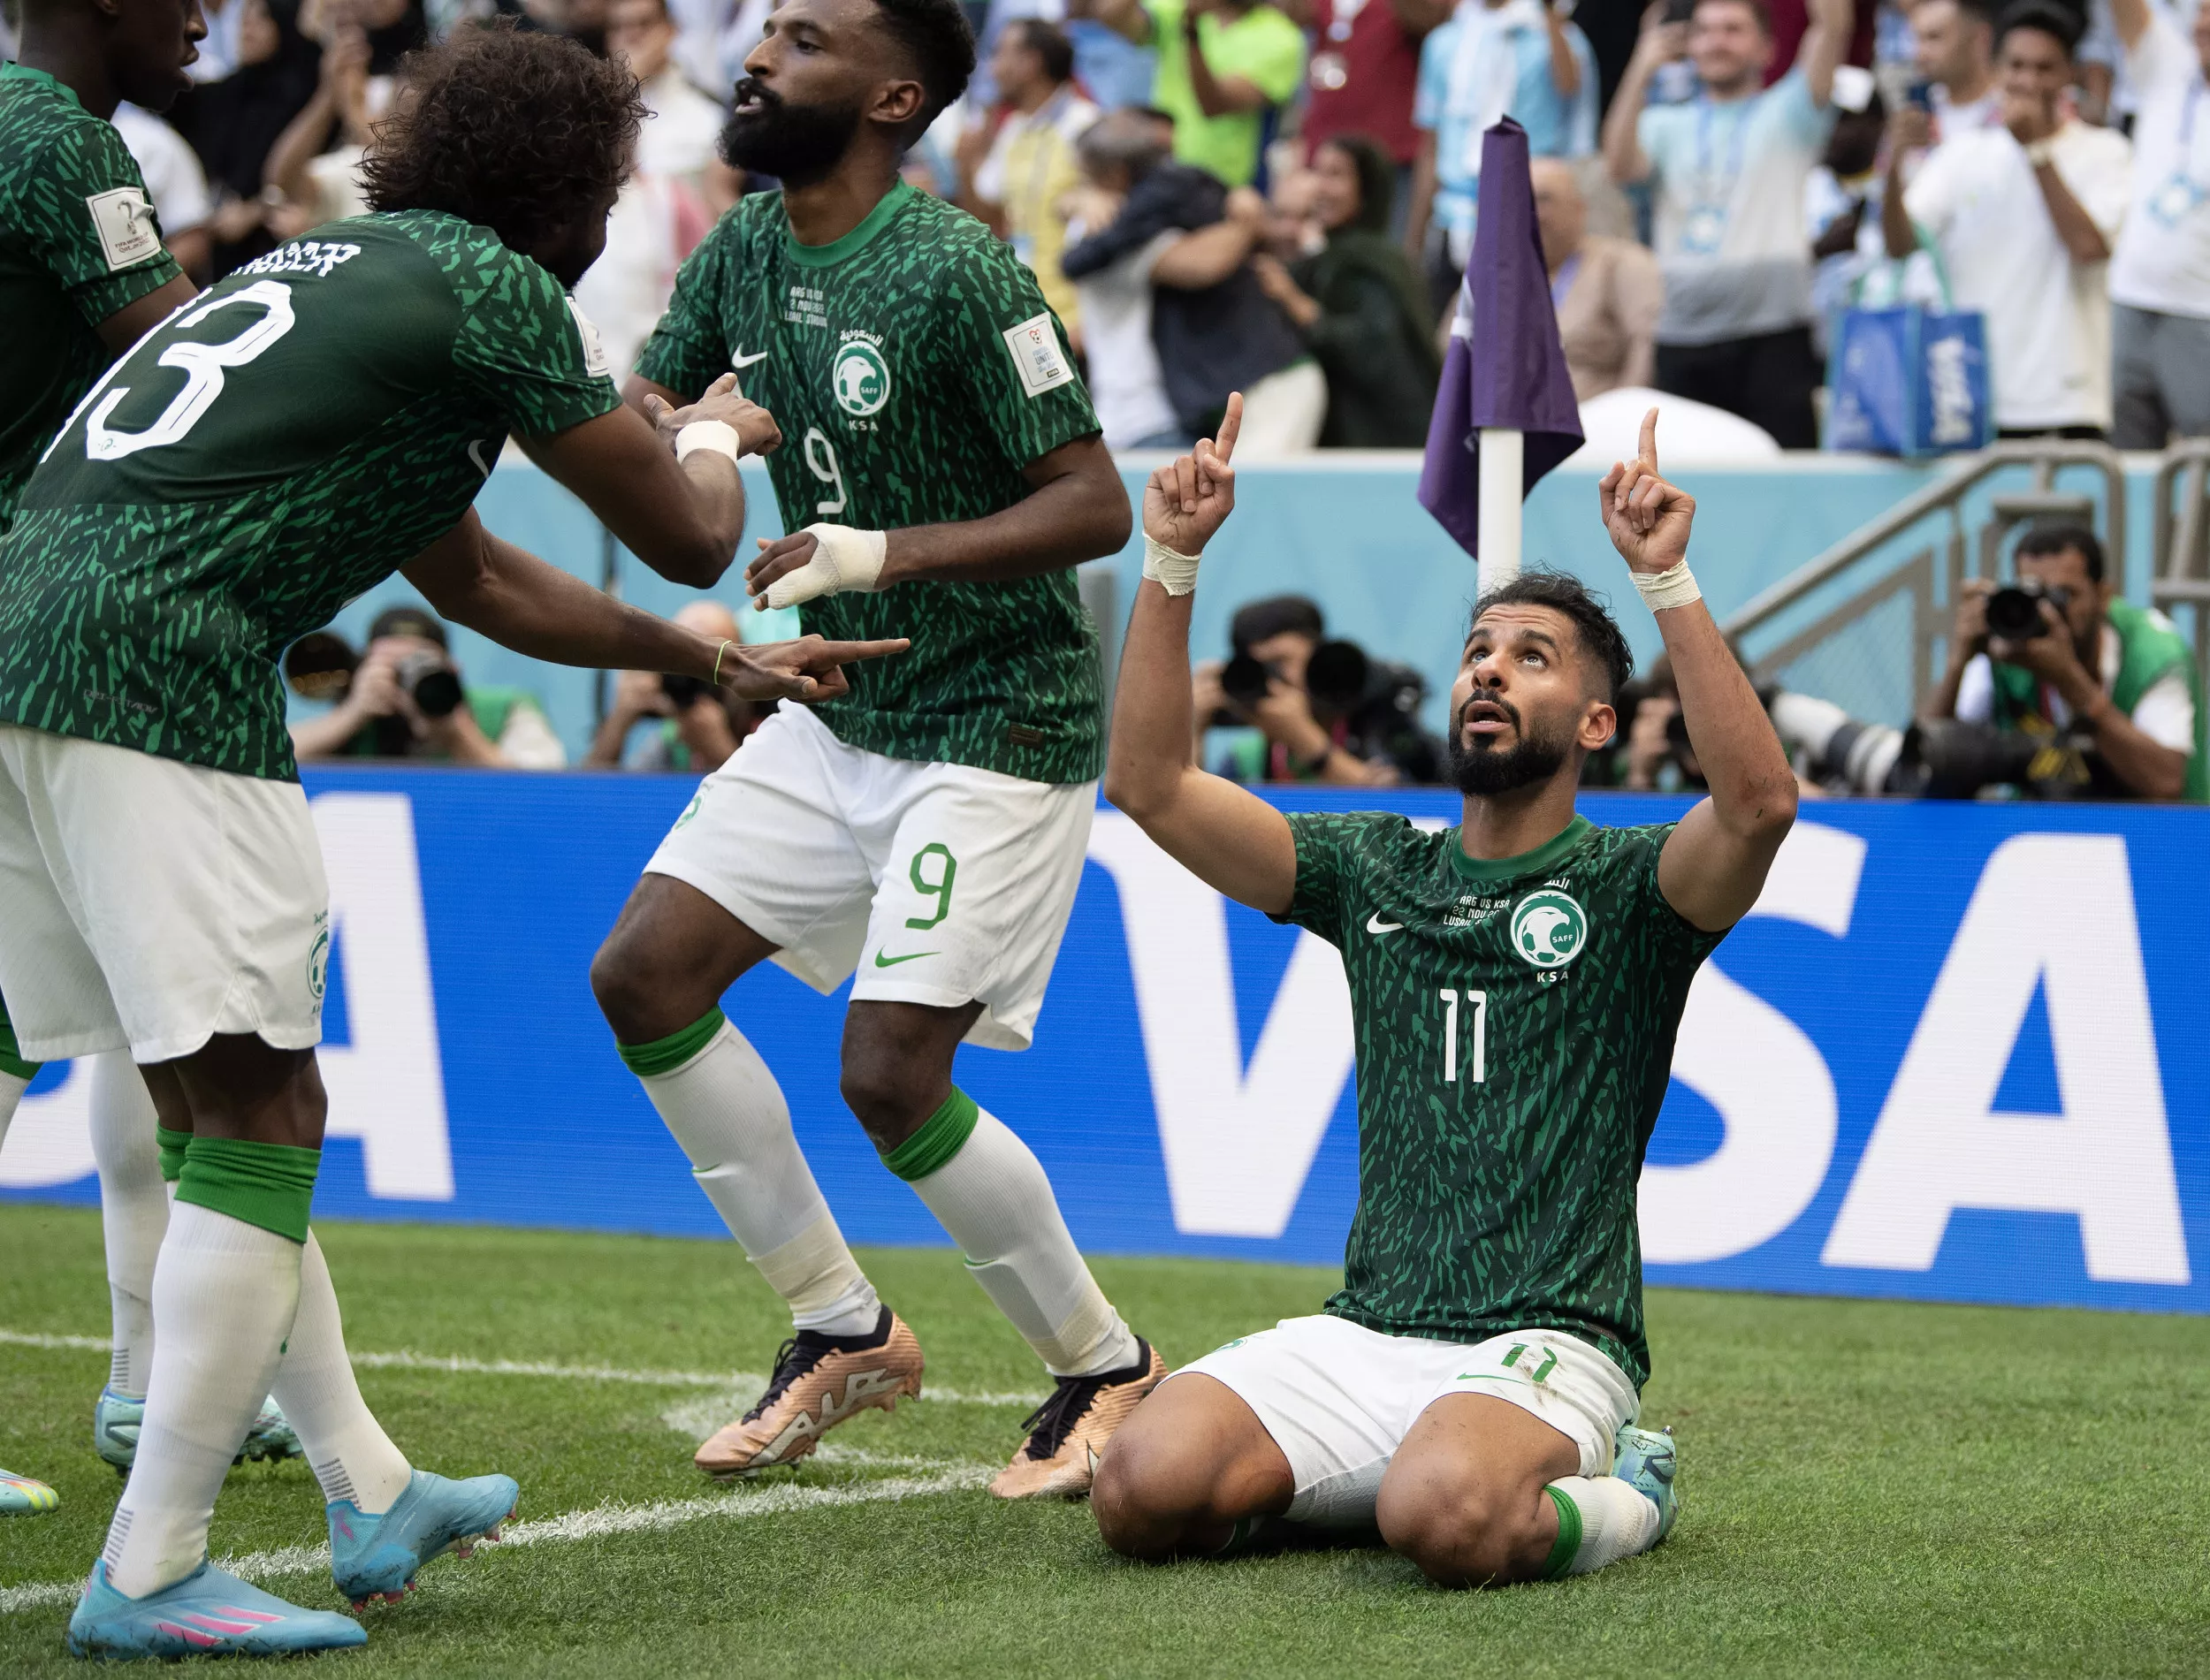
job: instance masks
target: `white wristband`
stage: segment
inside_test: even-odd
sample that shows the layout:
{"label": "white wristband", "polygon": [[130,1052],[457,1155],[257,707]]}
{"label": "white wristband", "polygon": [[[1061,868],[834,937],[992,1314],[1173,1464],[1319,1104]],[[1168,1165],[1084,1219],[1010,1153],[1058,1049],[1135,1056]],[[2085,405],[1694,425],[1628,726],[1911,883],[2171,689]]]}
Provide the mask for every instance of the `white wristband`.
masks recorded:
{"label": "white wristband", "polygon": [[712,420],[702,420],[686,423],[676,434],[675,452],[679,464],[697,451],[706,450],[726,456],[733,464],[739,460],[741,452],[739,433],[727,422]]}
{"label": "white wristband", "polygon": [[766,590],[767,606],[780,609],[823,596],[849,590],[871,591],[876,589],[887,556],[887,532],[857,529],[834,524],[817,523],[804,527],[804,533],[814,536],[817,546],[805,565],[776,580]]}
{"label": "white wristband", "polygon": [[1170,596],[1187,596],[1194,589],[1200,557],[1182,554],[1160,544],[1147,532],[1145,536],[1142,577],[1158,582]]}
{"label": "white wristband", "polygon": [[1630,573],[1634,584],[1646,604],[1652,612],[1685,605],[1701,599],[1701,593],[1687,562],[1683,559],[1664,571],[1655,574]]}

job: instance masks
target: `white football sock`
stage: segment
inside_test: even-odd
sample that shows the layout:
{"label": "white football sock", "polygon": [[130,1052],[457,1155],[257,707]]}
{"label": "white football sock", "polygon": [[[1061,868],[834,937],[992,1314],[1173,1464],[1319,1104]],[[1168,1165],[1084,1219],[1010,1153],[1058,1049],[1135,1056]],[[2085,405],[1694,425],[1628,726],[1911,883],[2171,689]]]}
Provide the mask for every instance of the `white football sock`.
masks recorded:
{"label": "white football sock", "polygon": [[786,1099],[766,1061],[733,1026],[724,1022],[699,1053],[670,1072],[639,1076],[645,1092],[693,1166],[693,1175],[755,1266],[792,1308],[795,1327],[839,1336],[863,1335],[873,1330],[881,1313],[880,1299],[849,1250],[795,1138]]}
{"label": "white football sock", "polygon": [[1561,1538],[1567,1521],[1566,1508],[1569,1504],[1580,1521],[1579,1542],[1562,1572],[1570,1575],[1585,1574],[1648,1550],[1658,1539],[1661,1517],[1655,1503],[1627,1483],[1609,1476],[1593,1479],[1574,1477],[1556,1480],[1547,1485],[1553,1499],[1560,1501]]}
{"label": "white football sock", "polygon": [[9,1124],[29,1080],[0,1069],[0,1145],[4,1145]]}
{"label": "white football sock", "polygon": [[406,1489],[413,1474],[409,1463],[386,1435],[362,1398],[344,1342],[339,1308],[318,1242],[310,1229],[301,1257],[298,1309],[270,1391],[296,1433],[328,1503],[348,1499],[366,1516],[388,1510]]}
{"label": "white football sock", "polygon": [[91,1058],[89,1135],[98,1171],[112,1319],[112,1357],[108,1387],[119,1395],[142,1400],[147,1392],[155,1344],[152,1286],[157,1256],[168,1226],[170,1202],[160,1172],[156,1135],[157,1116],[149,1093],[127,1052],[107,1052]]}
{"label": "white football sock", "polygon": [[912,1188],[963,1250],[972,1276],[1056,1376],[1090,1375],[1126,1366],[1137,1358],[1137,1340],[1106,1299],[1076,1249],[1043,1170],[1028,1147],[994,1116],[979,1110],[972,1130],[956,1154],[940,1168],[911,1182]]}
{"label": "white football sock", "polygon": [[152,1288],[157,1340],[145,1417],[131,1475],[115,1514],[103,1555],[116,1590],[138,1598],[171,1584],[195,1570],[204,1557],[209,1521],[221,1484],[263,1402],[298,1306],[301,1246],[284,1236],[193,1203],[174,1205]]}

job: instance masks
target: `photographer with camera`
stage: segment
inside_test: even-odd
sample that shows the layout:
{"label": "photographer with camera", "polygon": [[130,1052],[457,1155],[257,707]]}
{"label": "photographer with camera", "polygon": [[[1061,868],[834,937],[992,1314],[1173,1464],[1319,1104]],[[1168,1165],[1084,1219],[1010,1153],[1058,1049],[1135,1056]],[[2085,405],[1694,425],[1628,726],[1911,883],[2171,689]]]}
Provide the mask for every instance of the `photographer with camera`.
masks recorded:
{"label": "photographer with camera", "polygon": [[567,755],[536,699],[519,688],[467,685],[450,656],[446,626],[424,607],[398,604],[379,613],[370,627],[367,648],[357,658],[336,635],[325,630],[301,639],[286,655],[285,672],[295,691],[316,698],[335,694],[335,705],[324,716],[289,726],[295,753],[301,762],[327,762],[351,757],[408,758],[493,768],[560,769]]}
{"label": "photographer with camera", "polygon": [[[583,762],[583,767],[655,772],[710,773],[722,764],[773,708],[758,706],[691,678],[639,672],[617,673],[613,703]],[[709,637],[741,643],[743,639],[735,615],[720,601],[704,600],[690,603],[673,615],[674,623]],[[634,751],[627,750],[631,731],[649,718],[658,724]]]}
{"label": "photographer with camera", "polygon": [[1193,713],[1200,734],[1208,727],[1253,727],[1259,738],[1238,741],[1218,772],[1237,782],[1301,781],[1347,786],[1438,783],[1443,779],[1444,747],[1417,722],[1426,689],[1424,680],[1408,666],[1371,659],[1350,642],[1327,640],[1322,610],[1306,597],[1284,596],[1247,603],[1231,620],[1231,658],[1200,664],[1193,672]]}
{"label": "photographer with camera", "polygon": [[2196,802],[2210,797],[2204,745],[2204,717],[2194,663],[2185,641],[2161,613],[2125,602],[2107,580],[2104,551],[2095,533],[2081,525],[2037,527],[2020,540],[2015,552],[2016,583],[2006,586],[1970,579],[1962,586],[1946,673],[1929,697],[1923,716],[1929,726],[1951,719],[2044,742],[2021,777],[2007,777],[2039,792]]}

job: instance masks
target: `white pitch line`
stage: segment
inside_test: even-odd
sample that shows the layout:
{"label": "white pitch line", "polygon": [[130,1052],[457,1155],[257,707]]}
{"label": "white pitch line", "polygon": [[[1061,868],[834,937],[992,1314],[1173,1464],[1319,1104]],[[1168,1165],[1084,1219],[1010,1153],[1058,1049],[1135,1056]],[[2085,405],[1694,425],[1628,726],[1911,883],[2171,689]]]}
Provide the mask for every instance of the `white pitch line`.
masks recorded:
{"label": "white pitch line", "polygon": [[[991,1467],[937,1462],[934,1474],[896,1478],[837,1487],[785,1486],[640,1505],[614,1501],[546,1518],[507,1524],[500,1547],[568,1543],[631,1533],[661,1532],[703,1520],[740,1520],[874,1502],[901,1501],[985,1486],[993,1473]],[[330,1567],[330,1551],[324,1546],[287,1547],[218,1561],[218,1566],[253,1583],[317,1573]],[[0,1590],[0,1615],[73,1605],[82,1589],[80,1581],[30,1584]]]}
{"label": "white pitch line", "polygon": [[[412,1370],[452,1374],[505,1376],[743,1391],[754,1397],[765,1388],[768,1378],[755,1372],[640,1369],[512,1360],[484,1360],[401,1350],[354,1352],[350,1357],[355,1368]],[[994,1407],[1033,1408],[1045,1397],[1034,1393],[965,1391],[929,1383],[922,1397],[925,1401]],[[0,1329],[0,1343],[54,1350],[108,1352],[110,1343],[108,1338],[26,1333]]]}

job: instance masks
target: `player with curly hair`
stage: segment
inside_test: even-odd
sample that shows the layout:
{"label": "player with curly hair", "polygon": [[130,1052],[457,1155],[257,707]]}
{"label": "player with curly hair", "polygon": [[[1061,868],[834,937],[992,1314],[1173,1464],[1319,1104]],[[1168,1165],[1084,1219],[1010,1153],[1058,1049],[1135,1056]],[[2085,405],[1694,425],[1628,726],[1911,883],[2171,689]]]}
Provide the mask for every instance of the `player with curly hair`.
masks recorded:
{"label": "player with curly hair", "polygon": [[287,1604],[205,1562],[207,1528],[225,1471],[266,1394],[279,1396],[324,1492],[335,1582],[354,1601],[402,1594],[425,1560],[496,1530],[518,1494],[505,1475],[453,1481],[414,1468],[368,1413],[352,1374],[328,1273],[309,1224],[326,1107],[315,1059],[331,933],[318,843],[291,751],[274,658],[283,646],[398,569],[442,614],[536,658],[683,674],[757,699],[832,697],[846,688],[839,665],[902,645],[800,642],[744,650],[635,611],[486,533],[471,503],[510,434],[644,560],[674,580],[709,584],[732,560],[745,515],[738,456],[779,441],[773,419],[718,383],[688,410],[625,408],[566,289],[598,254],[642,111],[629,72],[552,36],[469,31],[415,63],[413,101],[380,133],[368,171],[374,215],[329,224],[276,248],[165,318],[87,393],[32,475],[0,564],[0,969],[27,1060],[129,1048],[153,1094],[177,1191],[152,1288],[156,1344],[136,1456],[108,1538],[69,1627],[72,1651],[114,1658],[316,1650],[362,1642],[356,1621]]}
{"label": "player with curly hair", "polygon": [[757,1405],[698,1448],[699,1467],[726,1476],[792,1462],[842,1419],[920,1390],[922,1349],[854,1261],[796,1139],[784,1095],[760,1053],[722,1015],[725,988],[766,959],[827,992],[855,975],[842,1045],[841,1092],[883,1158],[960,1246],[975,1279],[1040,1357],[1055,1386],[992,1491],[1003,1498],[1083,1494],[1097,1452],[1165,1366],[1109,1304],[1077,1250],[1042,1167],[1017,1135],[952,1083],[961,1042],[1019,1051],[1029,1044],[1082,870],[1102,758],[1101,677],[1096,634],[1078,600],[1072,568],[1126,542],[1130,507],[1063,335],[1025,267],[977,220],[900,181],[900,161],[972,72],[974,42],[956,0],[788,0],[747,60],[721,145],[728,162],[781,181],[730,210],[688,262],[629,389],[639,404],[692,398],[734,367],[792,440],[768,465],[787,532],[748,571],[751,592],[833,636],[911,632],[911,655],[856,673],[852,692],[814,713],[782,708],[713,777],[656,853],[593,967],[594,987],[620,1047],[747,1256],[792,1309],[794,1330]]}

